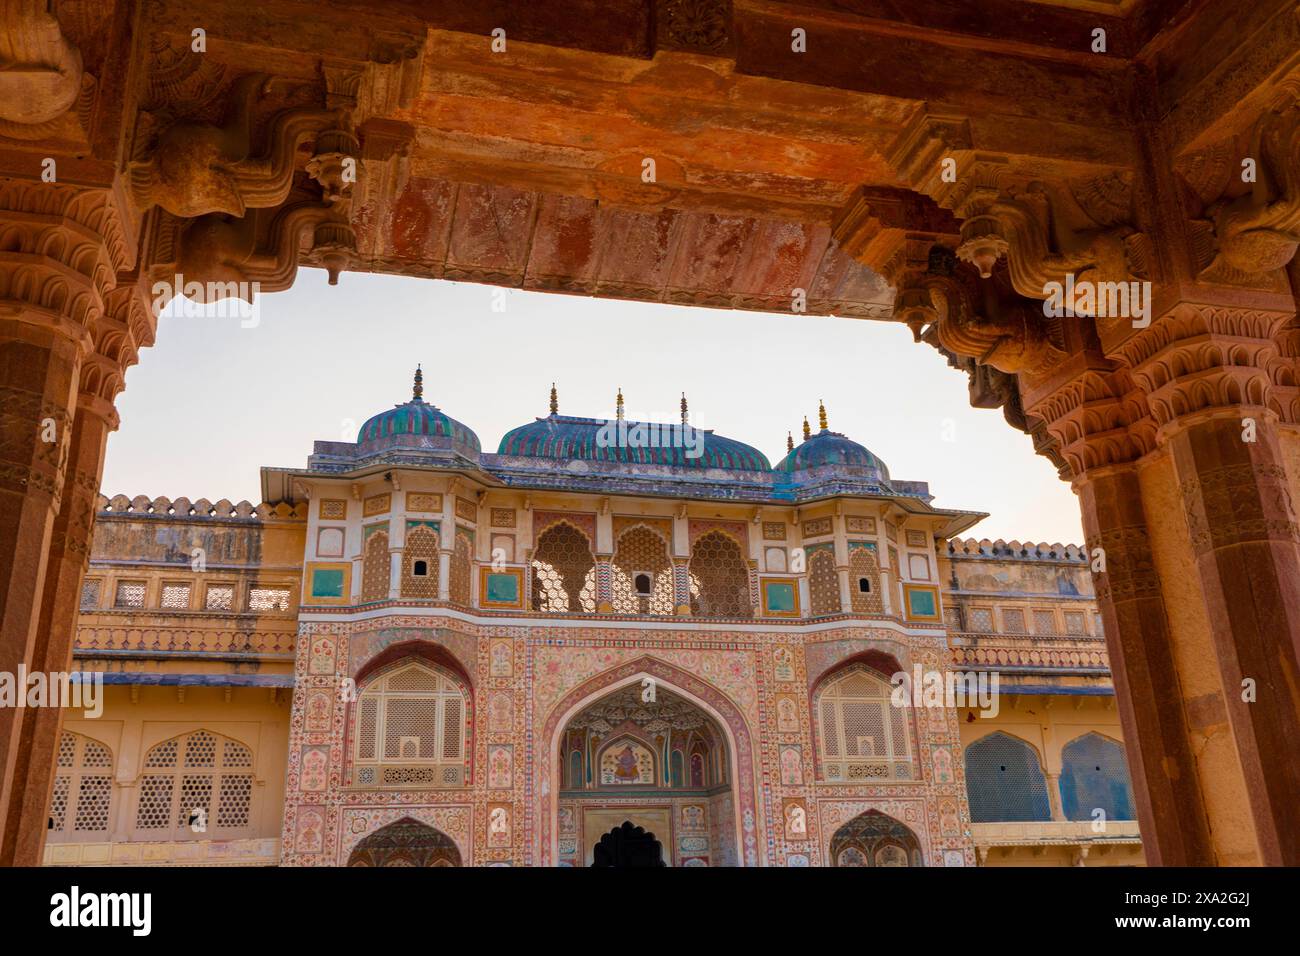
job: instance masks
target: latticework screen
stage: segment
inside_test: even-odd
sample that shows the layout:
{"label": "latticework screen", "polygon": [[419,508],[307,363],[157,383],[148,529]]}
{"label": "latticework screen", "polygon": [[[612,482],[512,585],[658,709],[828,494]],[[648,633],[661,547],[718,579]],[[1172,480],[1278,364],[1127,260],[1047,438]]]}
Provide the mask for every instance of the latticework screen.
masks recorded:
{"label": "latticework screen", "polygon": [[842,610],[839,587],[839,580],[832,551],[823,547],[809,555],[808,564],[809,592],[812,615],[824,615],[838,613]]}
{"label": "latticework screen", "polygon": [[253,752],[243,744],[204,729],[157,744],[147,753],[141,778],[135,820],[136,832],[145,839],[194,840],[227,839],[251,835],[253,820]]}
{"label": "latticework screen", "polygon": [[1068,820],[1098,820],[1096,811],[1101,810],[1106,820],[1135,820],[1133,795],[1123,745],[1095,733],[1089,733],[1068,743],[1063,749],[1060,781],[1063,813]]}
{"label": "latticework screen", "polygon": [[993,633],[993,625],[992,610],[988,608],[971,607],[966,612],[968,629],[972,632],[983,633]]}
{"label": "latticework screen", "polygon": [[470,605],[472,598],[473,546],[471,537],[462,531],[457,531],[449,571],[449,601],[464,606]]}
{"label": "latticework screen", "polygon": [[230,586],[222,585],[209,585],[205,593],[205,610],[231,610],[233,606],[234,589]]}
{"label": "latticework screen", "polygon": [[368,683],[359,698],[354,736],[353,757],[358,780],[365,783],[416,784],[439,786],[460,786],[464,781],[464,764],[467,751],[466,701],[460,688],[450,676],[421,662],[412,661],[389,671]]}
{"label": "latticework screen", "polygon": [[[401,594],[403,598],[437,599],[439,591],[439,576],[438,533],[428,526],[419,526],[408,531],[403,554],[403,564],[401,582]],[[424,574],[417,574],[422,569]]]}
{"label": "latticework screen", "polygon": [[1004,822],[1047,821],[1051,816],[1045,778],[1037,755],[1026,742],[997,731],[970,744],[965,750],[965,772],[972,822]]}
{"label": "latticework screen", "polygon": [[178,583],[174,584],[163,584],[160,605],[163,609],[174,610],[188,610],[190,602],[191,586],[187,583]]}
{"label": "latticework screen", "polygon": [[92,609],[99,607],[101,581],[97,579],[85,579],[83,582],[80,606],[83,609]]}
{"label": "latticework screen", "polygon": [[1065,611],[1064,616],[1066,633],[1070,635],[1082,635],[1086,634],[1085,616],[1083,612],[1079,612]]}
{"label": "latticework screen", "polygon": [[65,730],[61,735],[56,761],[56,775],[49,810],[47,837],[51,842],[67,842],[81,840],[104,840],[108,835],[113,794],[113,756],[108,747],[90,738]]}
{"label": "latticework screen", "polygon": [[[866,613],[883,614],[883,600],[881,595],[879,567],[873,549],[857,546],[849,551],[850,591],[853,612],[861,614]],[[867,582],[865,591],[862,584],[863,579]]]}
{"label": "latticework screen", "polygon": [[[667,544],[662,537],[646,527],[633,527],[620,536],[612,564],[612,606],[615,613],[670,615],[674,612],[673,574]],[[640,593],[636,581],[641,574],[649,578],[648,593]]]}
{"label": "latticework screen", "polygon": [[712,531],[701,536],[694,545],[689,567],[692,615],[703,617],[726,618],[753,618],[753,609],[749,589],[748,566],[738,544],[722,532]]}
{"label": "latticework screen", "polygon": [[569,524],[561,523],[549,528],[539,536],[532,560],[533,587],[532,606],[535,611],[592,613],[596,610],[595,591],[595,562],[589,541],[583,533]]}
{"label": "latticework screen", "polygon": [[1010,634],[1025,634],[1027,631],[1023,609],[1005,608],[1002,612],[1002,623],[1004,632]]}
{"label": "latticework screen", "polygon": [[117,583],[115,595],[114,606],[118,608],[128,608],[132,609],[143,608],[146,589],[145,582],[124,581]]}
{"label": "latticework screen", "polygon": [[367,602],[386,600],[389,596],[391,565],[389,550],[389,537],[386,531],[379,531],[370,534],[366,539],[364,549],[362,579],[362,601]]}
{"label": "latticework screen", "polygon": [[248,609],[254,611],[287,611],[290,606],[290,589],[284,588],[252,587],[249,592]]}
{"label": "latticework screen", "polygon": [[813,705],[818,723],[819,754],[824,779],[831,781],[860,782],[895,779],[914,779],[914,774],[906,709],[892,706],[890,695],[892,688],[884,678],[864,666],[854,664],[829,680],[818,693]]}
{"label": "latticework screen", "polygon": [[1057,633],[1056,619],[1053,611],[1049,610],[1033,610],[1033,619],[1034,633],[1042,635],[1053,635]]}

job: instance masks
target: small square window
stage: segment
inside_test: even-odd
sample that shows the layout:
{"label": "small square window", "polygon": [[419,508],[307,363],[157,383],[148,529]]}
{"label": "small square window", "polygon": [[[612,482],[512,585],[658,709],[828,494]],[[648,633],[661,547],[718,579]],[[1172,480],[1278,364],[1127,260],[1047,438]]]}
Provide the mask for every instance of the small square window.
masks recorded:
{"label": "small square window", "polygon": [[141,581],[119,581],[117,584],[114,604],[116,608],[136,609],[144,607],[144,603],[146,588],[146,583]]}
{"label": "small square window", "polygon": [[871,583],[869,577],[860,577],[858,580],[858,590],[862,593],[871,593]]}
{"label": "small square window", "polygon": [[226,585],[209,585],[206,591],[205,598],[205,610],[231,610],[233,606],[233,598],[234,590],[232,586]]}
{"label": "small square window", "polygon": [[419,577],[427,577],[429,572],[428,561],[421,559],[413,561],[412,570],[412,575]]}
{"label": "small square window", "polygon": [[635,590],[637,595],[643,597],[647,597],[651,596],[653,588],[653,579],[651,574],[644,572],[635,574],[634,579]]}
{"label": "small square window", "polygon": [[169,583],[162,586],[161,607],[165,609],[182,610],[188,610],[190,605],[191,584],[186,583]]}

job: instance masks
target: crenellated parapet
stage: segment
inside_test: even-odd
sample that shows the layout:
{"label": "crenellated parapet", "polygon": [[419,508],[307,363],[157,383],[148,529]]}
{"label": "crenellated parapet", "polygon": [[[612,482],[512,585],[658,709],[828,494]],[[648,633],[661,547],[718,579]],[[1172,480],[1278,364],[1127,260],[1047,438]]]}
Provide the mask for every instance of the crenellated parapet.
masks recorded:
{"label": "crenellated parapet", "polygon": [[184,497],[177,498],[137,496],[131,499],[121,494],[111,497],[99,495],[97,510],[100,516],[150,516],[181,519],[208,519],[217,520],[238,519],[267,521],[306,520],[308,503],[303,501],[292,505],[286,502],[253,504],[245,500],[233,503],[226,499],[213,503],[206,499],[191,500]]}
{"label": "crenellated parapet", "polygon": [[950,556],[964,558],[997,558],[1003,560],[1039,560],[1084,562],[1088,560],[1085,548],[1079,545],[1041,542],[1028,542],[966,538],[962,539],[952,539],[947,542],[947,552]]}

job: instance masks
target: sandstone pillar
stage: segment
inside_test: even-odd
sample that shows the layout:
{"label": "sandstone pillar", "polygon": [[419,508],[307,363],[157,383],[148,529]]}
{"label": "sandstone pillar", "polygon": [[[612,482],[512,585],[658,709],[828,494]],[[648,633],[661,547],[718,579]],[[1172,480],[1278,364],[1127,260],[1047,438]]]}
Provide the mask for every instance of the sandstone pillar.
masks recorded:
{"label": "sandstone pillar", "polygon": [[[71,661],[82,581],[89,559],[91,535],[108,433],[117,427],[117,415],[111,403],[96,395],[83,393],[79,396],[61,505],[53,524],[31,667],[45,671],[65,670]],[[64,711],[54,706],[22,711],[14,796],[4,826],[5,865],[38,865],[41,859],[46,831],[44,824]]]}
{"label": "sandstone pillar", "polygon": [[[116,269],[124,260],[116,213],[107,192],[55,184],[9,182],[0,189],[0,219],[9,226],[6,252],[0,253],[0,671],[16,674],[20,669],[65,670],[69,664],[66,637],[53,639],[38,628],[48,580],[61,577],[61,568],[46,574],[73,448],[74,411],[84,359],[94,349],[90,328],[103,314],[105,295],[113,285]],[[33,805],[47,792],[53,763],[33,764],[32,737],[23,734],[24,710],[0,707],[0,865],[28,861],[34,845],[39,853],[39,835],[20,858],[15,847],[16,827],[35,825],[21,808],[30,796]],[[77,602],[73,596],[51,608],[62,634],[70,633]],[[92,429],[85,432],[83,456],[96,459],[93,482],[97,484],[99,451]],[[84,520],[85,488],[71,492],[79,501],[69,505],[68,519]],[[57,552],[62,553],[77,534],[64,527],[58,530]],[[76,584],[64,580],[60,588],[77,590],[80,572]],[[85,462],[78,460],[72,471],[83,472]]]}
{"label": "sandstone pillar", "polygon": [[1094,470],[1074,482],[1083,511],[1085,534],[1090,555],[1101,547],[1106,567],[1095,579],[1135,796],[1138,818],[1148,862],[1153,865],[1212,865],[1216,862],[1210,842],[1199,777],[1200,769],[1193,754],[1164,600],[1152,555],[1141,488],[1134,465],[1124,464]]}

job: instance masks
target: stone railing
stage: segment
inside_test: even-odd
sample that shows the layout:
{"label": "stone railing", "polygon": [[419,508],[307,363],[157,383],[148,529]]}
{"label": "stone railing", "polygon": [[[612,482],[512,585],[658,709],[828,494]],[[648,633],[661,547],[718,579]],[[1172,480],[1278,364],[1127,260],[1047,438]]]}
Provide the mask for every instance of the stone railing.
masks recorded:
{"label": "stone railing", "polygon": [[972,839],[977,846],[1002,846],[1048,844],[1074,844],[1094,841],[1141,842],[1137,821],[1107,821],[1103,832],[1097,832],[1092,821],[1054,821],[979,823],[971,824]]}
{"label": "stone railing", "polygon": [[106,651],[231,654],[292,657],[295,651],[296,625],[290,620],[284,630],[254,630],[248,631],[221,629],[184,628],[169,625],[157,627],[118,627],[107,625],[83,625],[78,628],[74,652],[83,655]]}
{"label": "stone railing", "polygon": [[956,665],[968,667],[1041,667],[1050,668],[1109,669],[1104,638],[1084,635],[1045,637],[980,633],[949,633],[949,642]]}
{"label": "stone railing", "polygon": [[256,838],[251,839],[220,841],[89,843],[46,843],[43,862],[47,866],[175,865],[194,866],[273,866],[279,863],[279,838]]}
{"label": "stone railing", "polygon": [[273,520],[306,519],[308,505],[303,501],[294,506],[287,503],[270,504],[265,502],[255,505],[245,500],[234,504],[226,499],[213,503],[206,499],[191,500],[184,497],[170,499],[166,497],[150,498],[143,496],[132,498],[117,494],[111,498],[100,495],[97,501],[97,512],[101,515],[152,515],[179,518]]}

